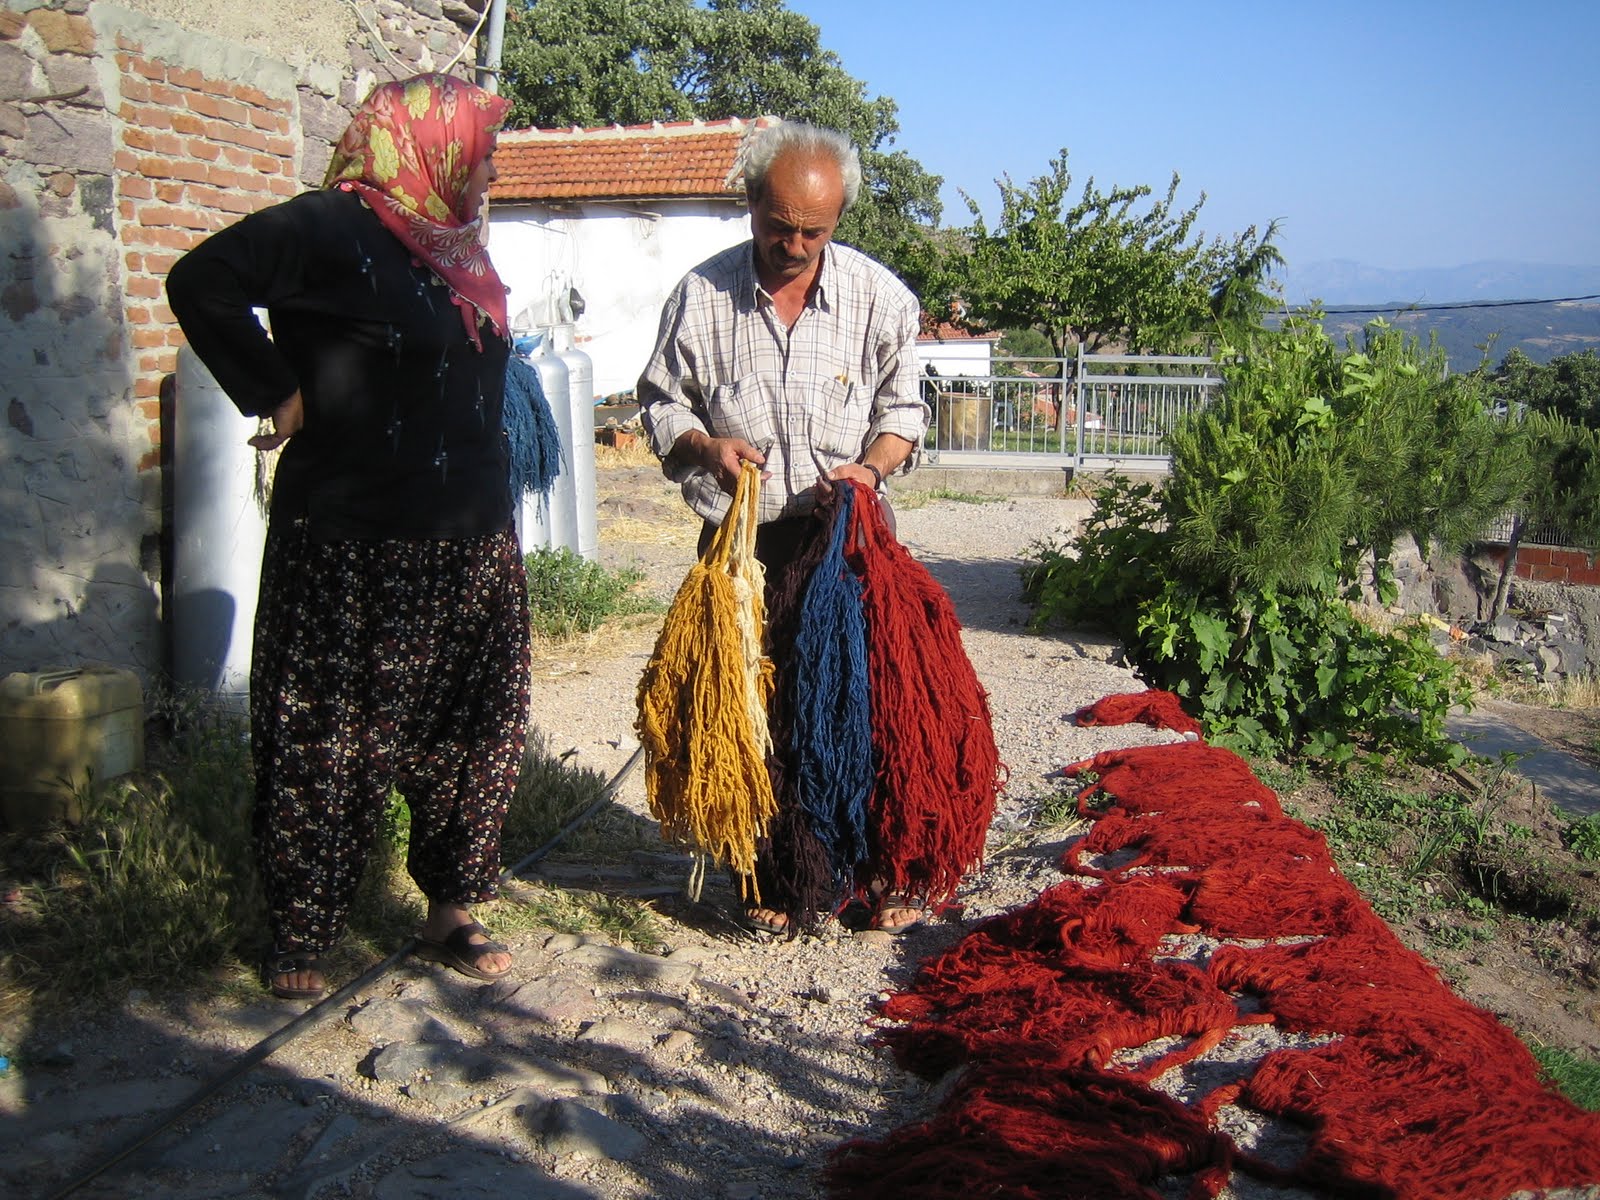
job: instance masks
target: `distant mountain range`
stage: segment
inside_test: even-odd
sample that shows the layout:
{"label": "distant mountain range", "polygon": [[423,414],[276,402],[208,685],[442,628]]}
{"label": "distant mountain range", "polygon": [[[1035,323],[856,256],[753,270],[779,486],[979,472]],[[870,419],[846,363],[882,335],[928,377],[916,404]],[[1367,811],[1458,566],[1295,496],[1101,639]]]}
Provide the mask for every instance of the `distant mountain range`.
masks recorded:
{"label": "distant mountain range", "polygon": [[1600,266],[1571,266],[1500,261],[1483,261],[1455,267],[1397,270],[1375,267],[1348,260],[1330,260],[1298,266],[1292,265],[1280,274],[1286,300],[1300,306],[1319,299],[1324,305],[1428,304],[1492,300],[1548,299],[1600,293]]}
{"label": "distant mountain range", "polygon": [[[1600,346],[1600,299],[1511,305],[1493,303],[1600,295],[1600,267],[1576,267],[1491,261],[1450,268],[1392,270],[1341,260],[1311,264],[1283,273],[1284,296],[1295,306],[1319,299],[1327,312],[1324,327],[1340,341],[1378,316],[1424,339],[1434,333],[1447,353],[1453,370],[1471,370],[1487,356],[1496,365],[1515,346],[1539,363],[1564,354]],[[1411,306],[1476,304],[1484,307],[1408,310]]]}

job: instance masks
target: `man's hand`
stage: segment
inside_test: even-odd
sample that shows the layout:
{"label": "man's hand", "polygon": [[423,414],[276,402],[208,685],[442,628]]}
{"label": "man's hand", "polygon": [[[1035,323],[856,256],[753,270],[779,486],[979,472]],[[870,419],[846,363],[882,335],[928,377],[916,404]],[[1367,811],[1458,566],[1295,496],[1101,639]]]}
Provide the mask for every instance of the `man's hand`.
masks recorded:
{"label": "man's hand", "polygon": [[905,462],[915,450],[915,443],[894,434],[883,433],[875,437],[858,462],[844,464],[829,471],[817,481],[816,490],[819,499],[827,499],[831,493],[833,481],[855,480],[876,492],[884,480]]}
{"label": "man's hand", "polygon": [[816,490],[819,499],[825,500],[831,495],[833,481],[854,480],[873,490],[877,488],[879,480],[863,463],[847,463],[833,469],[817,481]]}
{"label": "man's hand", "polygon": [[260,434],[248,439],[248,444],[259,451],[266,452],[277,449],[304,427],[304,406],[301,392],[297,389],[294,393],[274,409],[271,415],[274,433]]}
{"label": "man's hand", "polygon": [[[713,437],[697,430],[692,430],[677,438],[671,455],[709,472],[715,477],[721,489],[730,494],[735,491],[743,463],[747,461],[763,467],[767,459],[763,453],[744,439]],[[770,477],[764,472],[762,479]]]}

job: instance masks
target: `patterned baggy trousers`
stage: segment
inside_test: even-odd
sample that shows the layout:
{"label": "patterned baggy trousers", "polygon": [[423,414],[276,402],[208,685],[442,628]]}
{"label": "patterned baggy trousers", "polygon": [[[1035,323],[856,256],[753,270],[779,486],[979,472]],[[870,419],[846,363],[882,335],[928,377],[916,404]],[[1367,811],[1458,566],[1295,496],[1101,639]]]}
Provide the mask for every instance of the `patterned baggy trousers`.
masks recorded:
{"label": "patterned baggy trousers", "polygon": [[256,779],[255,836],[275,950],[320,953],[334,944],[344,926],[392,787],[411,809],[408,871],[431,902],[472,903],[492,898],[498,873],[501,825],[521,768],[529,698],[529,623],[523,566],[513,532],[464,539],[313,542],[303,521],[273,522],[264,554],[251,677],[251,733]]}

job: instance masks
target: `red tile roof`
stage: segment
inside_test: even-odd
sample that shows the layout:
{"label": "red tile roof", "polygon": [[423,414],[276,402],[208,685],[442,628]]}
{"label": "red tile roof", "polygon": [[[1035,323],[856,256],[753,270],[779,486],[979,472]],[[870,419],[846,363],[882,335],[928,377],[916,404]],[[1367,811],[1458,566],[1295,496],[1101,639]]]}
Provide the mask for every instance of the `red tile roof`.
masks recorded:
{"label": "red tile roof", "polygon": [[743,188],[739,151],[751,130],[776,123],[777,118],[765,117],[755,120],[695,121],[583,129],[503,131],[499,136],[495,160],[498,176],[490,197],[501,203],[581,199],[626,199],[741,196]]}
{"label": "red tile roof", "polygon": [[976,340],[997,341],[1005,335],[998,331],[974,332],[963,327],[949,322],[934,322],[927,314],[923,312],[920,331],[917,338],[918,342],[937,341],[955,341]]}

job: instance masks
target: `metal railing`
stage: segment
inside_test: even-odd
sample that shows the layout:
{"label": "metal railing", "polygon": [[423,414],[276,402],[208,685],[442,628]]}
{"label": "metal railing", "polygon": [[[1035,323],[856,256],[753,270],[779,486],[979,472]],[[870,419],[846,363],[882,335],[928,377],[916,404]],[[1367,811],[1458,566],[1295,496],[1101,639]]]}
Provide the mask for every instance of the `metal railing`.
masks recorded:
{"label": "metal railing", "polygon": [[[1523,526],[1519,544],[1523,546],[1537,546],[1557,548],[1576,548],[1575,541],[1567,531],[1554,522],[1530,522]],[[1508,512],[1495,519],[1480,537],[1483,542],[1508,544],[1513,527],[1514,515]]]}
{"label": "metal railing", "polygon": [[934,412],[924,449],[928,461],[956,465],[979,462],[995,466],[1047,465],[1079,468],[1127,464],[1150,469],[1165,469],[1170,460],[1166,437],[1182,415],[1206,404],[1221,381],[1210,358],[1143,355],[1088,355],[1081,352],[1072,358],[995,358],[989,375],[930,377],[924,381],[924,397]]}

